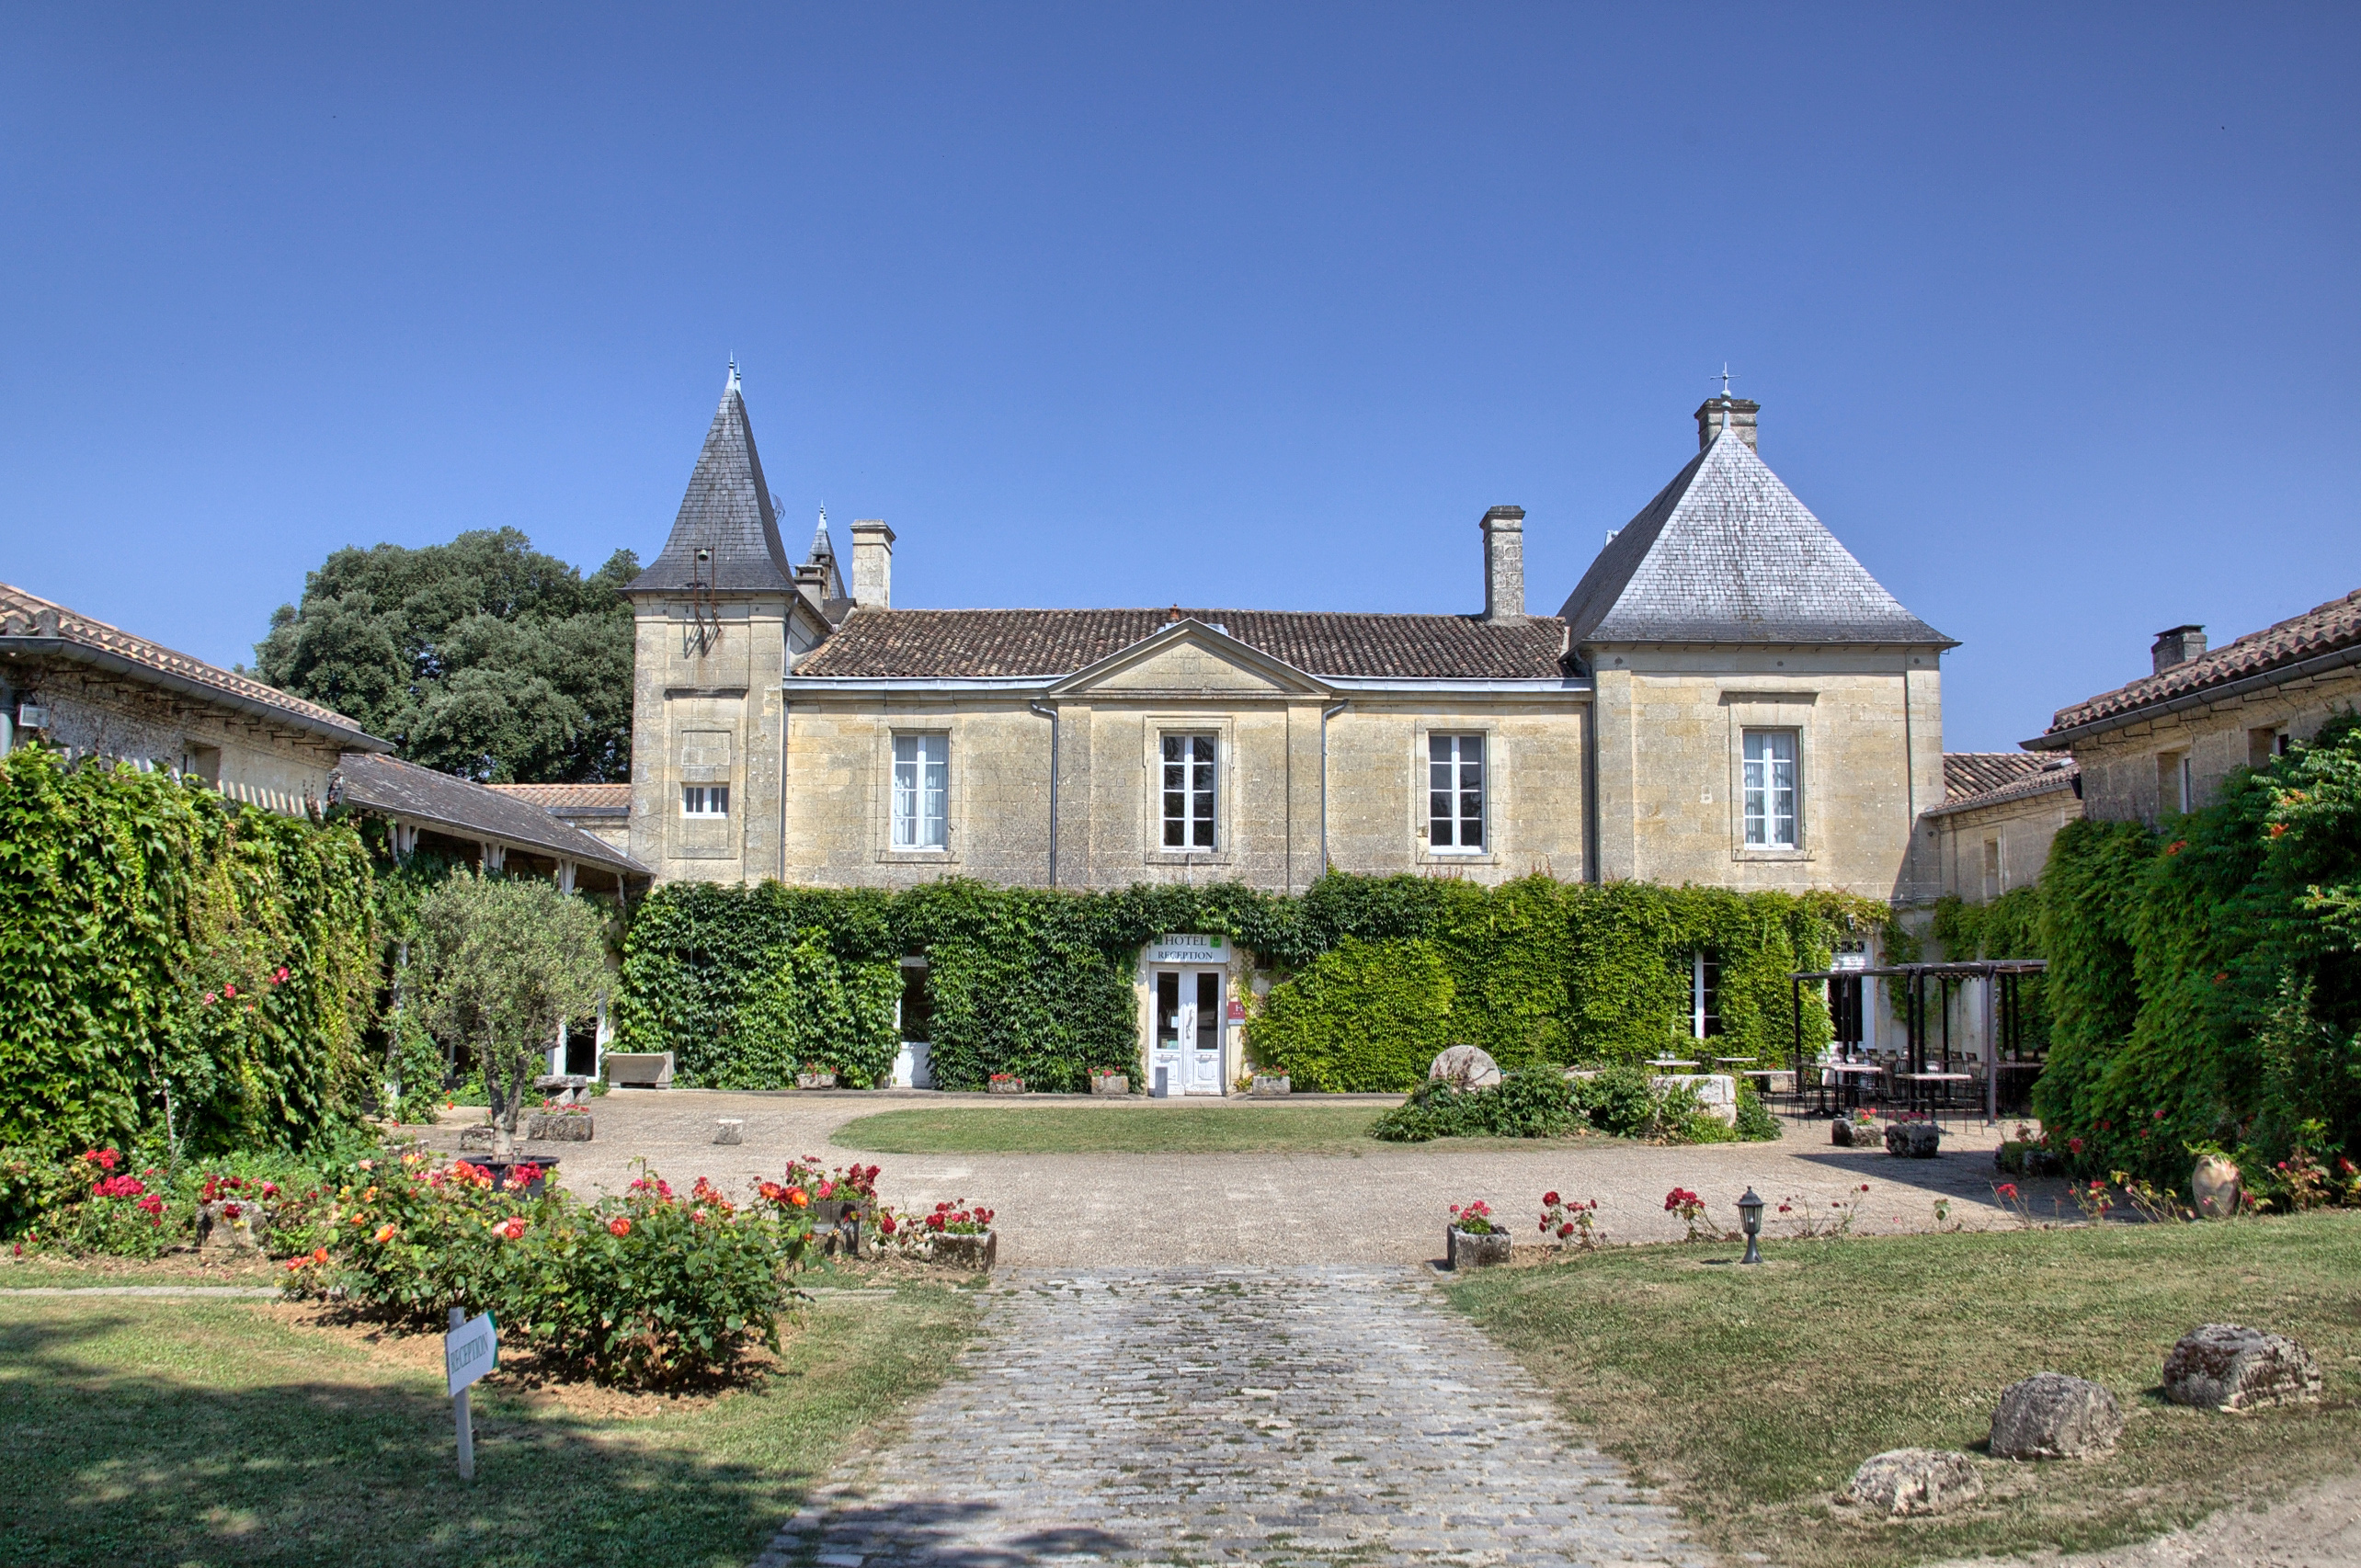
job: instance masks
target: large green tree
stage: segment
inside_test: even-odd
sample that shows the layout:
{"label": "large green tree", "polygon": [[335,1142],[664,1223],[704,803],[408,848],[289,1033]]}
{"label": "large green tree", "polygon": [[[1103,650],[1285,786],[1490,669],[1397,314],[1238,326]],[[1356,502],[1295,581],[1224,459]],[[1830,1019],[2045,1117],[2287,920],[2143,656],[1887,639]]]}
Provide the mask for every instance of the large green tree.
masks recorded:
{"label": "large green tree", "polygon": [[640,571],[633,552],[620,550],[587,578],[565,562],[534,551],[523,532],[507,528],[462,533],[451,543],[414,549],[390,544],[338,550],[307,577],[301,604],[281,606],[256,653],[259,677],[281,689],[336,710],[395,743],[398,755],[419,764],[485,782],[624,781],[629,778],[633,631],[631,608],[621,591]]}

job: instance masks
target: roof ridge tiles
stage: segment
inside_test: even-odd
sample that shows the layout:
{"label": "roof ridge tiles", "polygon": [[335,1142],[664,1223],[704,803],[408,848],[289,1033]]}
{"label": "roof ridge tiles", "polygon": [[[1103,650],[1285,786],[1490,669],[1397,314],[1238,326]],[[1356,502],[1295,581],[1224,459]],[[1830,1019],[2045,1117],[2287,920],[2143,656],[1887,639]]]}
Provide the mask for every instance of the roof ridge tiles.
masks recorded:
{"label": "roof ridge tiles", "polygon": [[2045,736],[2138,711],[2141,709],[2313,657],[2361,646],[2361,588],[2237,638],[2185,662],[2137,679],[2057,710]]}

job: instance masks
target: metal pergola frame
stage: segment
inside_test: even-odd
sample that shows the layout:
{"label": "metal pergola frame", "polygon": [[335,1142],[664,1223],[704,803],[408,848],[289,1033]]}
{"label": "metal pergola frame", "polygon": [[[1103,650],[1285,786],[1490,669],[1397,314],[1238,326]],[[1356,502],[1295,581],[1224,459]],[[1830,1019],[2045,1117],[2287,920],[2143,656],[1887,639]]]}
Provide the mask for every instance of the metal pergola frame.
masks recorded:
{"label": "metal pergola frame", "polygon": [[1791,972],[1793,1063],[1797,1092],[1801,1092],[1803,1069],[1801,1014],[1802,987],[1806,982],[1899,978],[1909,983],[1904,1015],[1907,1061],[1915,1074],[1926,1071],[1930,1011],[1924,985],[1930,978],[1937,983],[1934,1003],[1942,1017],[1941,1057],[1945,1071],[1950,1071],[1949,1000],[1952,985],[1971,977],[1998,982],[1984,993],[1984,1035],[1990,1055],[1986,1073],[1986,1120],[1997,1122],[1999,1070],[2003,1052],[2022,1051],[2023,1021],[2019,986],[2024,976],[2046,972],[2047,960],[2037,959],[2002,959],[1942,963],[1923,963]]}

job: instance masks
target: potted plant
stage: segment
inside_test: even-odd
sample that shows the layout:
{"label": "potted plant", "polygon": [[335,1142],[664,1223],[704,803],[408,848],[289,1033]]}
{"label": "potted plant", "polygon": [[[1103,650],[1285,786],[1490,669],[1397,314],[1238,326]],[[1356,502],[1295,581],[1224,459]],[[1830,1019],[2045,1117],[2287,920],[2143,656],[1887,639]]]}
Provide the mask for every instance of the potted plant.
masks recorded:
{"label": "potted plant", "polygon": [[1283,1071],[1279,1072],[1258,1070],[1251,1076],[1249,1093],[1255,1096],[1283,1096],[1292,1093],[1290,1074]]}
{"label": "potted plant", "polygon": [[1090,1069],[1089,1076],[1089,1092],[1093,1095],[1105,1096],[1126,1096],[1129,1091],[1128,1075],[1112,1067],[1099,1067]]}
{"label": "potted plant", "polygon": [[536,1141],[591,1141],[594,1133],[594,1121],[588,1108],[566,1098],[543,1098],[540,1111],[530,1117],[527,1138]]}
{"label": "potted plant", "polygon": [[1507,1263],[1510,1256],[1511,1237],[1507,1232],[1493,1221],[1488,1205],[1479,1199],[1466,1204],[1451,1206],[1452,1220],[1446,1231],[1447,1267],[1454,1270],[1464,1267],[1477,1267]]}
{"label": "potted plant", "polygon": [[806,1060],[801,1065],[796,1077],[796,1086],[800,1089],[827,1089],[836,1086],[837,1074],[822,1063]]}
{"label": "potted plant", "polygon": [[2239,1212],[2242,1187],[2242,1174],[2227,1151],[2217,1142],[2204,1142],[2184,1146],[2196,1158],[2192,1176],[2192,1193],[2198,1215],[2205,1218],[2229,1218]]}
{"label": "potted plant", "polygon": [[939,1203],[918,1222],[928,1241],[928,1254],[934,1262],[987,1272],[997,1261],[997,1234],[992,1228],[994,1210],[979,1206],[967,1206],[963,1199]]}
{"label": "potted plant", "polygon": [[1026,1092],[1026,1085],[1024,1079],[1017,1074],[1005,1073],[996,1073],[989,1075],[987,1082],[987,1092],[995,1094],[1022,1094]]}

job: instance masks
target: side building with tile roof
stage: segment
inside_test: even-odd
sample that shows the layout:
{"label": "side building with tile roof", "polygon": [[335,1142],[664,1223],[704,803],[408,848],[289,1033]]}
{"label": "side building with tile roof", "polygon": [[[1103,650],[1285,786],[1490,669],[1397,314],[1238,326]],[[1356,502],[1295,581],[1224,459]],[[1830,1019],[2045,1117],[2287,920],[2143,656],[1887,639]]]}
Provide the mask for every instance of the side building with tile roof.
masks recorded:
{"label": "side building with tile roof", "polygon": [[2295,741],[2309,740],[2332,715],[2361,710],[2361,589],[2216,648],[2207,648],[2204,627],[2189,623],[2158,633],[2150,648],[2151,674],[2058,711],[2046,733],[2023,744],[2036,751],[2070,755],[2079,766],[2082,793],[2087,813],[2097,820],[2159,822],[2209,801],[2235,767],[2262,763]]}
{"label": "side building with tile roof", "polygon": [[2083,814],[2077,767],[2070,757],[2023,751],[2013,753],[1956,753],[1945,755],[1945,801],[1922,814],[1932,837],[1940,893],[1980,904],[2039,880],[2058,831]]}

